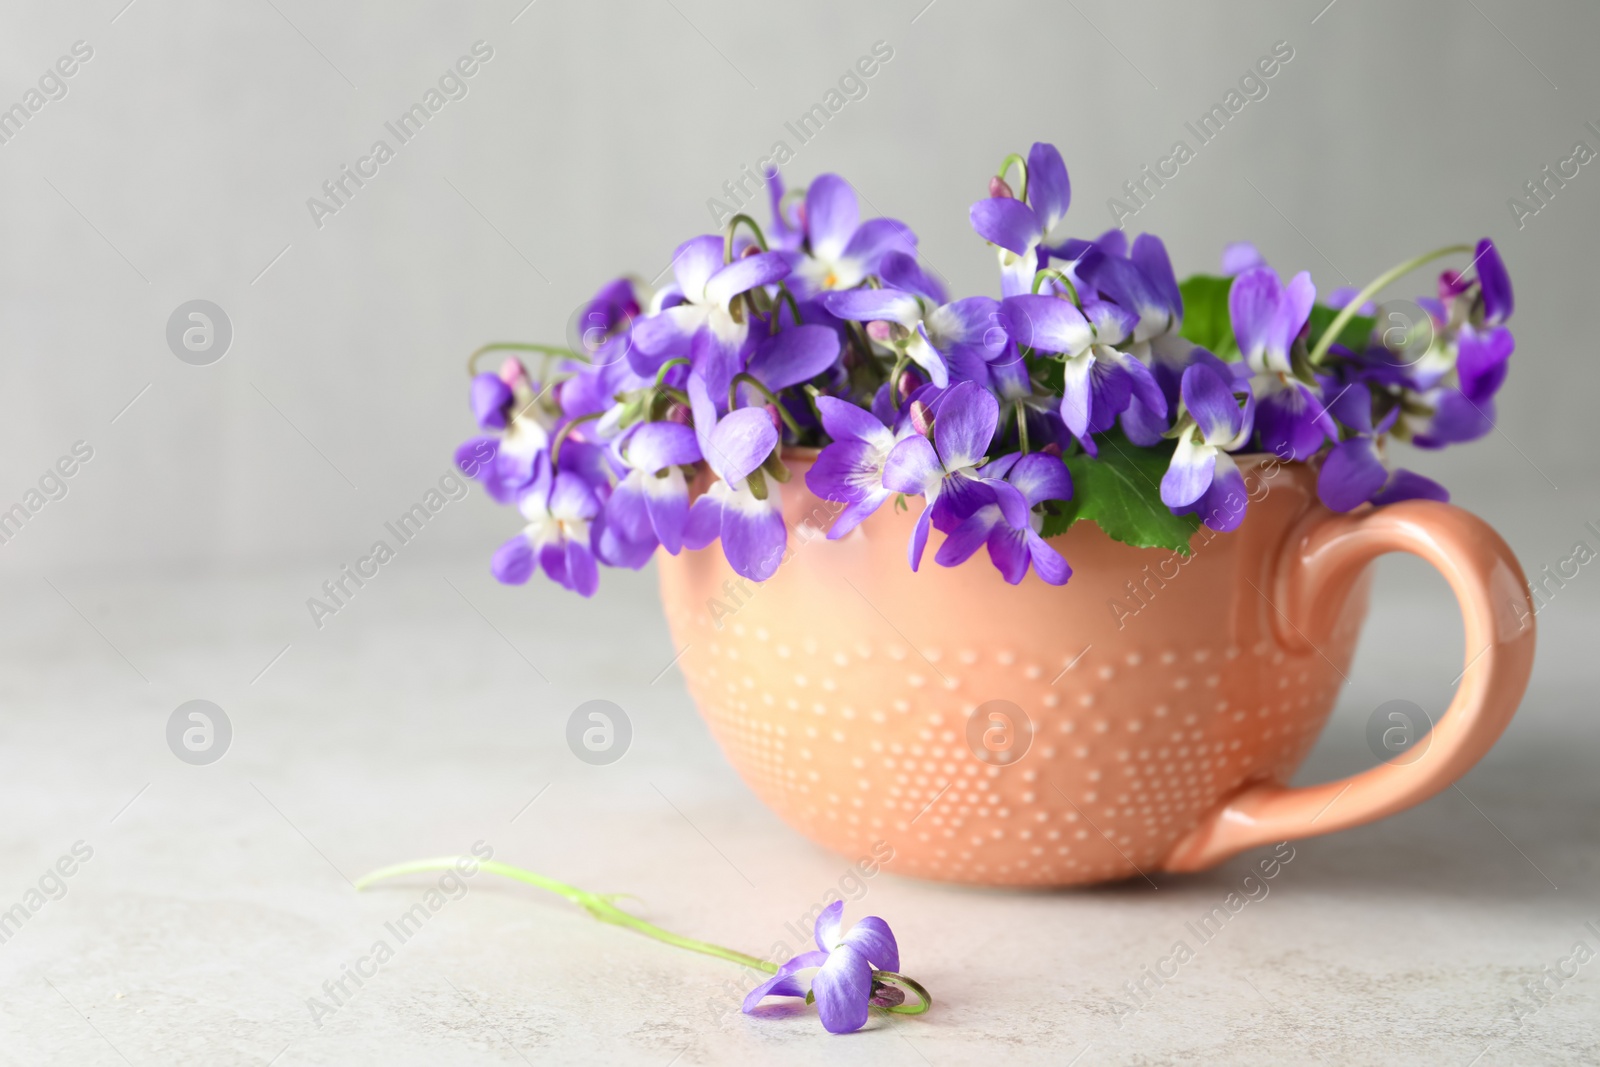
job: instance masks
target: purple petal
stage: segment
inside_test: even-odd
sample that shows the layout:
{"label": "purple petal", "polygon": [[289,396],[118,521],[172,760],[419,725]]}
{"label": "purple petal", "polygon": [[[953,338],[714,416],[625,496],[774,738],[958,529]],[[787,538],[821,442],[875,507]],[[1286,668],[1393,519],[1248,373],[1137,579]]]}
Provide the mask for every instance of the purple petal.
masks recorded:
{"label": "purple petal", "polygon": [[1233,440],[1242,430],[1242,415],[1230,384],[1202,362],[1187,367],[1182,376],[1180,390],[1186,408],[1195,419],[1206,442],[1215,445],[1222,445]]}
{"label": "purple petal", "polygon": [[631,432],[626,441],[626,454],[629,465],[640,470],[653,474],[668,466],[693,464],[703,458],[693,428],[675,423],[659,421],[640,424]]}
{"label": "purple petal", "polygon": [[1037,214],[1043,236],[1049,234],[1067,213],[1071,199],[1071,189],[1068,171],[1058,150],[1051,144],[1036,141],[1030,149],[1027,164],[1027,200]]}
{"label": "purple petal", "polygon": [[859,225],[859,208],[855,192],[848,182],[835,174],[822,174],[810,184],[805,201],[805,218],[812,254],[820,259],[833,260],[840,258]]}
{"label": "purple petal", "polygon": [[519,534],[501,545],[493,555],[490,568],[492,575],[499,581],[506,584],[519,585],[526,583],[536,569],[536,561],[533,548],[525,537]]}
{"label": "purple petal", "polygon": [[1018,343],[1043,352],[1075,355],[1087,349],[1094,339],[1093,332],[1087,320],[1070,302],[1054,297],[1040,294],[1008,297],[1002,303],[1002,314],[1008,332]]}
{"label": "purple petal", "polygon": [[892,251],[885,254],[879,262],[877,273],[886,287],[913,293],[936,305],[945,303],[946,298],[944,287],[938,281],[923,270],[913,255],[897,251]]}
{"label": "purple petal", "polygon": [[1494,244],[1489,238],[1483,238],[1478,244],[1476,250],[1476,268],[1481,287],[1486,322],[1491,325],[1497,325],[1509,319],[1514,311],[1514,298],[1509,276]]}
{"label": "purple petal", "polygon": [[894,322],[910,327],[922,320],[922,309],[916,298],[908,293],[891,289],[854,289],[824,294],[820,299],[827,311],[840,318],[856,322],[887,321]]}
{"label": "purple petal", "polygon": [[1019,584],[1026,575],[1031,556],[1028,550],[1026,533],[1012,529],[997,529],[987,543],[990,560],[1008,583],[1014,585]]}
{"label": "purple petal", "polygon": [[724,264],[724,238],[717,235],[704,235],[687,240],[677,248],[674,255],[673,268],[678,287],[686,300],[697,303],[703,300],[706,284]]}
{"label": "purple petal", "polygon": [[850,945],[841,945],[828,954],[827,960],[813,977],[812,986],[820,1019],[825,1029],[833,1033],[848,1033],[860,1029],[868,1020],[872,981],[872,966],[863,954]]}
{"label": "purple petal", "polygon": [[867,442],[886,450],[893,445],[893,436],[886,426],[873,414],[852,403],[834,397],[822,396],[816,399],[823,426],[831,438],[837,441],[853,439]]}
{"label": "purple petal", "polygon": [[1318,496],[1327,507],[1338,512],[1347,512],[1370,500],[1388,482],[1389,474],[1377,452],[1376,444],[1371,438],[1357,437],[1340,443],[1331,450],[1322,464],[1317,483]]}
{"label": "purple petal", "polygon": [[814,923],[814,940],[820,950],[831,952],[839,943],[844,902],[841,898],[826,906],[819,914]]}
{"label": "purple petal", "polygon": [[1384,488],[1372,498],[1373,504],[1381,506],[1406,500],[1421,499],[1449,502],[1449,493],[1443,486],[1421,475],[1400,467],[1393,472]]}
{"label": "purple petal", "polygon": [[492,473],[499,443],[498,438],[483,436],[468,439],[458,447],[454,455],[455,464],[464,474],[471,478],[487,478]]}
{"label": "purple petal", "polygon": [[497,374],[481,373],[474,377],[471,384],[470,397],[471,409],[480,426],[486,429],[504,429],[506,425],[505,407],[511,402],[513,394],[511,388]]}
{"label": "purple petal", "polygon": [[811,951],[797,955],[781,965],[777,973],[750,991],[743,1001],[742,1010],[749,1014],[766,996],[786,996],[803,998],[806,994],[805,986],[793,977],[796,972],[813,967],[819,967],[827,961],[827,952]]}
{"label": "purple petal", "polygon": [[1041,538],[1030,531],[1027,536],[1027,545],[1030,557],[1036,572],[1042,580],[1049,584],[1057,586],[1063,585],[1071,578],[1072,570],[1065,559],[1054,548]]}
{"label": "purple petal", "polygon": [[741,481],[764,462],[778,444],[778,432],[766,410],[762,408],[743,408],[731,413],[719,422],[709,437],[706,460],[723,480],[732,483]]}
{"label": "purple petal", "polygon": [[662,477],[646,476],[643,481],[643,494],[653,531],[663,547],[671,554],[676,555],[683,546],[689,515],[689,500],[687,483],[682,472],[678,470],[670,470]]}
{"label": "purple petal", "polygon": [[718,270],[706,284],[705,293],[708,302],[725,307],[739,294],[783,279],[792,271],[790,260],[784,253],[768,252],[742,257]]}
{"label": "purple petal", "polygon": [[891,492],[882,486],[884,453],[868,443],[856,440],[835,441],[823,448],[805,476],[806,483],[813,493],[823,499],[851,503],[877,496],[887,497]]}
{"label": "purple petal", "polygon": [[916,237],[904,223],[890,218],[874,218],[860,225],[855,231],[844,250],[841,258],[858,260],[868,273],[880,273],[880,265],[885,256],[892,254],[904,256],[914,256],[916,252]]}
{"label": "purple petal", "polygon": [[1508,360],[1514,351],[1515,343],[1510,330],[1502,326],[1484,334],[1467,325],[1462,327],[1458,342],[1457,370],[1462,394],[1473,401],[1481,403],[1493,397],[1503,383],[1508,370]]}
{"label": "purple petal", "polygon": [[736,374],[744,369],[742,359],[749,337],[725,336],[715,329],[702,329],[694,338],[691,348],[690,357],[693,368],[703,379],[709,395],[720,400],[728,396],[728,388]]}
{"label": "purple petal", "polygon": [[686,304],[667,309],[655,315],[639,319],[635,324],[631,333],[632,349],[644,356],[662,360],[688,354],[693,337],[704,321],[705,313],[701,306]]}
{"label": "purple petal", "polygon": [[919,368],[926,371],[933,385],[941,389],[946,387],[949,383],[948,367],[943,356],[930,340],[925,325],[919,322],[906,347],[906,355]]}
{"label": "purple petal", "polygon": [[1070,358],[1065,362],[1060,411],[1064,423],[1073,434],[1081,439],[1088,434],[1092,414],[1094,358],[1085,353]]}
{"label": "purple petal", "polygon": [[1132,244],[1131,259],[1163,298],[1174,316],[1181,319],[1183,314],[1182,296],[1168,255],[1162,240],[1150,234],[1141,234]]}
{"label": "purple petal", "polygon": [[774,392],[808,381],[827,369],[837,361],[840,350],[839,336],[831,329],[821,325],[801,325],[786,329],[759,343],[747,367],[748,371]]}
{"label": "purple petal", "polygon": [[841,943],[853,947],[862,953],[875,968],[898,973],[900,963],[897,942],[887,922],[878,916],[866,916],[853,925],[842,937]]}
{"label": "purple petal", "polygon": [[1254,268],[1268,266],[1254,244],[1246,241],[1238,241],[1225,245],[1220,264],[1223,275],[1228,276],[1238,275]]}
{"label": "purple petal", "polygon": [[991,357],[999,354],[1007,339],[1000,310],[1001,304],[992,298],[979,296],[966,298],[939,306],[927,315],[925,323],[930,341],[941,349],[953,344],[982,344]]}
{"label": "purple petal", "polygon": [[986,453],[998,426],[998,402],[992,394],[971,382],[962,382],[950,389],[944,396],[936,414],[934,436],[939,456],[946,471],[975,465]]}
{"label": "purple petal", "polygon": [[1218,452],[1213,482],[1196,509],[1203,515],[1204,524],[1215,531],[1228,532],[1237,528],[1244,519],[1248,497],[1245,482],[1232,456],[1224,452]]}
{"label": "purple petal", "polygon": [[890,452],[885,462],[882,478],[884,487],[894,492],[921,495],[937,488],[945,472],[933,444],[919,434],[913,434],[898,442]]}
{"label": "purple petal", "polygon": [[[1282,286],[1275,272],[1264,266],[1245,271],[1236,277],[1229,291],[1229,310],[1236,341],[1245,360],[1251,367],[1259,370],[1267,367],[1265,356],[1274,341],[1273,330],[1282,296]],[[1287,366],[1273,369],[1287,370]]]}
{"label": "purple petal", "polygon": [[1254,418],[1256,431],[1264,448],[1289,461],[1301,461],[1311,458],[1329,437],[1337,437],[1337,429],[1320,402],[1302,382],[1290,381],[1262,393],[1257,398]]}
{"label": "purple petal", "polygon": [[723,506],[720,499],[708,492],[696,499],[690,509],[683,533],[683,546],[691,550],[698,550],[706,547],[716,540],[720,534]]}
{"label": "purple petal", "polygon": [[1160,494],[1162,501],[1170,508],[1184,508],[1200,500],[1212,484],[1218,461],[1218,450],[1212,445],[1195,441],[1192,433],[1186,433],[1180,438],[1161,483]]}
{"label": "purple petal", "polygon": [[1032,208],[1013,198],[1002,197],[980,200],[971,206],[969,217],[973,229],[986,240],[1020,256],[1034,249],[1042,238],[1043,233],[1038,216]]}
{"label": "purple petal", "polygon": [[1275,328],[1286,359],[1289,347],[1306,323],[1315,302],[1316,290],[1308,271],[1302,271],[1294,276],[1284,289]]}
{"label": "purple petal", "polygon": [[1070,473],[1060,457],[1044,453],[1031,453],[1019,459],[1006,476],[1006,481],[1020,491],[1028,506],[1036,505],[1047,500],[1071,500],[1073,493],[1073,485]]}
{"label": "purple petal", "polygon": [[979,509],[961,521],[947,533],[935,556],[935,562],[942,566],[951,567],[957,566],[969,559],[978,549],[986,544],[996,527],[1004,521],[998,505],[989,505]]}
{"label": "purple petal", "polygon": [[1435,449],[1451,444],[1474,440],[1487,434],[1494,426],[1495,407],[1492,398],[1477,404],[1456,389],[1444,389],[1434,398],[1435,410],[1424,429],[1417,433],[1412,443],[1423,448]]}
{"label": "purple petal", "polygon": [[732,569],[742,576],[754,581],[764,581],[775,573],[782,561],[786,546],[787,530],[779,505],[776,485],[770,485],[768,500],[758,500],[746,490],[729,492],[723,503],[720,527],[720,536],[724,553]]}
{"label": "purple petal", "polygon": [[908,558],[912,572],[916,572],[919,568],[921,559],[924,552],[929,531],[933,507],[931,503],[926,503],[918,517],[908,544]]}

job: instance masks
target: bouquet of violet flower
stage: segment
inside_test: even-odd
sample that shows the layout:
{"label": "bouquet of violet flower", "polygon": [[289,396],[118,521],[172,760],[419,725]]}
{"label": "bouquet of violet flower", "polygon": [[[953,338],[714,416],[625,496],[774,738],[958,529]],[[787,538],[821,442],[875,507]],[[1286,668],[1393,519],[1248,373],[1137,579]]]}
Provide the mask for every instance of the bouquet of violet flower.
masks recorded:
{"label": "bouquet of violet flower", "polygon": [[[1386,465],[1385,442],[1393,437],[1429,449],[1485,435],[1513,347],[1511,282],[1492,242],[1444,248],[1401,264],[1357,292],[1336,289],[1321,304],[1308,272],[1284,281],[1247,243],[1228,246],[1220,275],[1177,281],[1163,243],[1150,234],[1050,241],[1071,203],[1068,171],[1054,146],[1036,142],[1026,157],[1008,156],[969,215],[972,228],[998,254],[1000,296],[951,297],[918,262],[916,235],[894,218],[861,219],[855,191],[833,174],[791,193],[770,173],[771,218],[765,230],[746,214],[677,247],[670,285],[649,293],[624,277],[603,287],[582,313],[582,342],[573,347],[496,342],[472,354],[517,353],[471,380],[471,405],[484,434],[461,446],[456,462],[497,501],[520,510],[524,528],[495,552],[490,569],[501,582],[523,584],[536,571],[587,597],[597,589],[599,564],[639,569],[659,547],[673,554],[718,543],[734,571],[756,582],[772,576],[788,539],[780,505],[797,448],[818,449],[804,482],[816,496],[842,504],[827,537],[842,538],[883,505],[923,497],[907,553],[913,571],[921,565],[930,525],[944,532],[934,562],[955,567],[983,549],[1008,582],[1019,583],[1031,567],[1046,583],[1065,584],[1072,570],[1049,539],[1080,519],[1097,522],[1114,540],[1183,551],[1200,523],[1225,532],[1243,521],[1248,497],[1234,455],[1258,452],[1317,467],[1319,497],[1334,511],[1448,494],[1429,478]],[[1444,271],[1417,324],[1380,330],[1370,300],[1405,273],[1445,256],[1463,256],[1464,268]]]}

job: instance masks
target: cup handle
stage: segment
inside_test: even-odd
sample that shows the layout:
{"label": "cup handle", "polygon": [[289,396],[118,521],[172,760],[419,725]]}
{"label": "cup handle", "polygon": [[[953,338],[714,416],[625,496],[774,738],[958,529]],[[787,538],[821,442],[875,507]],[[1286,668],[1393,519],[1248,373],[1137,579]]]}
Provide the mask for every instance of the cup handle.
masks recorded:
{"label": "cup handle", "polygon": [[1428,751],[1411,762],[1389,761],[1343,780],[1295,789],[1270,780],[1249,784],[1207,814],[1162,862],[1165,870],[1192,871],[1209,867],[1249,847],[1328,833],[1374,821],[1413,806],[1447,787],[1473,766],[1497,740],[1517,708],[1530,677],[1535,647],[1534,609],[1521,568],[1509,547],[1491,527],[1467,511],[1437,501],[1408,501],[1354,514],[1314,514],[1288,539],[1276,569],[1273,593],[1279,641],[1290,650],[1310,652],[1331,634],[1355,583],[1371,560],[1390,551],[1406,551],[1428,561],[1448,580],[1464,617],[1466,665],[1452,704],[1431,733]]}

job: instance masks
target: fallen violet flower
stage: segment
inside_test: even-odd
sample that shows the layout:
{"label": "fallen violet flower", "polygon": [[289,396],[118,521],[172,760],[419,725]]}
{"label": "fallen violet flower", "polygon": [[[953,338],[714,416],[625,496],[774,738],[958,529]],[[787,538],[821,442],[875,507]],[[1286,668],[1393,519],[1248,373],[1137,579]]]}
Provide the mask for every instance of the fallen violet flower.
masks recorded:
{"label": "fallen violet flower", "polygon": [[[474,863],[479,870],[517,880],[564,897],[600,921],[624,927],[664,943],[725,960],[773,975],[746,995],[742,1009],[748,1014],[766,996],[788,996],[816,1002],[823,1027],[833,1033],[850,1033],[865,1025],[873,1007],[892,1014],[919,1015],[929,1011],[932,998],[921,984],[898,972],[899,948],[888,923],[876,916],[865,917],[846,931],[841,931],[843,900],[830,904],[816,920],[814,935],[819,950],[799,954],[781,965],[724,947],[675,934],[624,911],[614,902],[626,894],[595,894],[536,873],[496,861],[454,856],[401,863],[371,872],[353,883],[358,892],[383,879],[425,872],[456,870],[459,863]],[[916,1002],[907,1004],[907,991],[916,994]],[[812,971],[808,985],[803,975]]]}

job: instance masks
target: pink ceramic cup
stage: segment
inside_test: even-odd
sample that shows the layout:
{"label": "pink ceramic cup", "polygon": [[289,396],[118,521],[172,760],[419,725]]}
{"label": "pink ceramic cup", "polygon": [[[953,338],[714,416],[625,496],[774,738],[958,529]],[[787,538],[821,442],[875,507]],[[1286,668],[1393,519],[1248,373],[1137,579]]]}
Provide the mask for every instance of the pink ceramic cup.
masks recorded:
{"label": "pink ceramic cup", "polygon": [[[772,579],[758,585],[735,576],[718,547],[659,558],[663,601],[691,694],[731,762],[759,797],[799,832],[845,856],[859,856],[883,840],[895,850],[885,869],[931,879],[998,885],[1066,885],[1204,868],[1252,846],[1358,826],[1418,803],[1454,782],[1492,746],[1516,709],[1530,674],[1535,640],[1532,607],[1518,562],[1496,532],[1463,509],[1424,500],[1336,515],[1316,501],[1314,471],[1257,456],[1241,460],[1253,500],[1242,527],[1228,534],[1197,533],[1189,558],[1114,542],[1092,523],[1079,523],[1053,542],[1075,569],[1066,587],[1050,587],[1032,575],[1010,587],[981,556],[950,570],[932,563],[940,535],[933,533],[920,573],[910,572],[905,550],[915,515],[888,506],[838,542],[820,536],[840,507],[807,493],[802,477],[814,452],[787,456],[794,478],[783,490],[790,552]],[[1442,571],[1458,598],[1465,621],[1465,670],[1453,702],[1419,758],[1397,759],[1343,780],[1299,789],[1285,785],[1312,746],[1345,679],[1367,605],[1367,564],[1391,550],[1415,553]]]}

